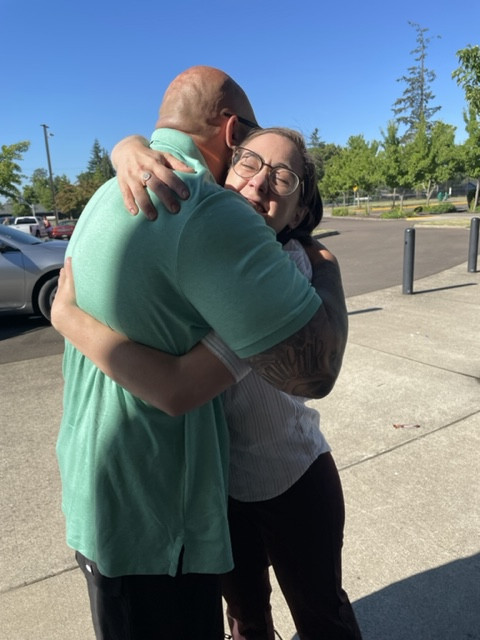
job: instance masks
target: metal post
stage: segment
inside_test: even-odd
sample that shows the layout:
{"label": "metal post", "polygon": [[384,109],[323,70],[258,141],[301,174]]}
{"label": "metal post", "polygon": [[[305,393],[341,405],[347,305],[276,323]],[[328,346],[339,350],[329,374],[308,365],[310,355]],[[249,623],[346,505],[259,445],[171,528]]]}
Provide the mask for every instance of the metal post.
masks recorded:
{"label": "metal post", "polygon": [[56,222],[57,226],[59,221],[58,218],[58,214],[56,204],[54,183],[53,180],[53,175],[50,156],[48,140],[48,135],[47,133],[48,125],[42,124],[44,131],[45,144],[48,164],[49,176],[50,186],[52,195],[53,207]]}
{"label": "metal post", "polygon": [[470,232],[469,242],[468,265],[468,272],[473,273],[477,271],[477,259],[478,255],[479,235],[479,230],[480,218],[476,217],[471,219]]}
{"label": "metal post", "polygon": [[404,236],[404,253],[403,276],[403,287],[402,294],[413,294],[414,265],[415,247],[415,228],[406,228]]}

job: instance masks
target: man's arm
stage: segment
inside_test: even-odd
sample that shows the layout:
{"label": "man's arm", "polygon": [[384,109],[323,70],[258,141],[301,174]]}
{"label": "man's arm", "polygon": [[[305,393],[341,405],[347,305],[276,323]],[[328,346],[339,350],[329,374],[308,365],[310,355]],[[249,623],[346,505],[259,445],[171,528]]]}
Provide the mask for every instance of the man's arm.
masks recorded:
{"label": "man's arm", "polygon": [[300,331],[268,350],[246,359],[252,368],[268,382],[284,392],[305,397],[318,398],[324,397],[332,390],[340,371],[346,344],[348,331],[348,319],[339,266],[334,256],[320,243],[316,242],[311,246],[306,248],[313,270],[312,284],[321,298],[323,303],[313,317]]}

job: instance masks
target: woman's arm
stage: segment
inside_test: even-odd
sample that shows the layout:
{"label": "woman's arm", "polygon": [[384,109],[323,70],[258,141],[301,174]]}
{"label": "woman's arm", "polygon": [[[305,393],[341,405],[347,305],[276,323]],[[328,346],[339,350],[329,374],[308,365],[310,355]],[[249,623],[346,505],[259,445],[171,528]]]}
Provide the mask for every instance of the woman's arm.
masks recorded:
{"label": "woman's arm", "polygon": [[244,360],[270,384],[287,393],[312,398],[323,398],[332,390],[340,372],[348,334],[348,318],[340,271],[336,257],[319,243],[315,241],[304,248],[312,265],[312,284],[322,300],[322,304],[309,322],[299,331],[270,349]]}
{"label": "woman's arm", "polygon": [[236,381],[227,367],[204,346],[200,343],[184,356],[175,356],[132,341],[111,329],[80,309],[76,304],[71,258],[68,258],[60,274],[58,290],[52,307],[51,318],[53,326],[60,333],[109,377],[134,395],[172,416],[180,415],[200,406],[223,391]]}
{"label": "woman's arm", "polygon": [[[148,183],[148,188],[152,190],[172,213],[176,213],[181,209],[176,196],[182,199],[187,199],[190,195],[183,181],[172,171],[176,170],[191,173],[192,169],[170,154],[150,149],[148,141],[141,136],[134,135],[125,138],[115,145],[111,154],[112,163],[116,171],[119,184],[126,208],[135,216],[140,208],[148,219],[154,220],[157,216],[157,212],[145,187]],[[145,175],[152,176],[145,181]]]}

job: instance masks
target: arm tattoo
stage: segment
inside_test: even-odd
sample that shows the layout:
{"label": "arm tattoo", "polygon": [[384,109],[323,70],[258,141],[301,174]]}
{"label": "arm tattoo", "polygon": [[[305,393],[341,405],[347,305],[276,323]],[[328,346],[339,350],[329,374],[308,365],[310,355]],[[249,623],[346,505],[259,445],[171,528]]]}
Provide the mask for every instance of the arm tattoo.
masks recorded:
{"label": "arm tattoo", "polygon": [[312,283],[322,299],[322,304],[310,321],[299,331],[272,348],[247,359],[252,368],[268,382],[280,390],[292,394],[315,398],[323,397],[331,391],[340,371],[347,338],[348,327],[347,314],[340,272],[337,265],[328,260],[315,265]]}

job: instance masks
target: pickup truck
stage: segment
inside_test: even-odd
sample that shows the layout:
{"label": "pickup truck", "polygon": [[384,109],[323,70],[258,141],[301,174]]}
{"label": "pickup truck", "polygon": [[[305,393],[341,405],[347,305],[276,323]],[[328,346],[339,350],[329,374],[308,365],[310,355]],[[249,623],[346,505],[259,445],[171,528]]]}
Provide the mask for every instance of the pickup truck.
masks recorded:
{"label": "pickup truck", "polygon": [[36,216],[20,216],[15,218],[14,222],[11,226],[16,229],[23,231],[32,235],[36,237],[47,237],[48,235],[47,231],[44,225],[42,220]]}

